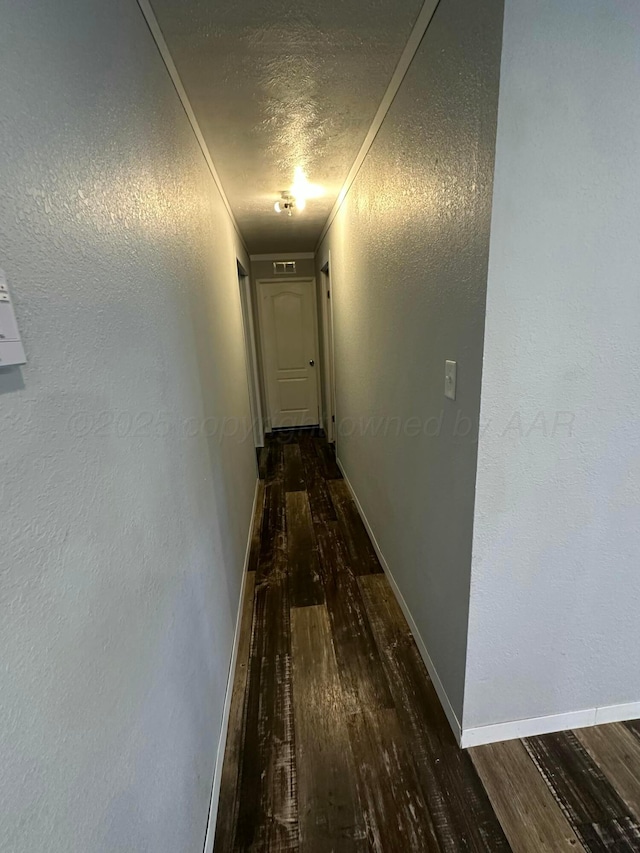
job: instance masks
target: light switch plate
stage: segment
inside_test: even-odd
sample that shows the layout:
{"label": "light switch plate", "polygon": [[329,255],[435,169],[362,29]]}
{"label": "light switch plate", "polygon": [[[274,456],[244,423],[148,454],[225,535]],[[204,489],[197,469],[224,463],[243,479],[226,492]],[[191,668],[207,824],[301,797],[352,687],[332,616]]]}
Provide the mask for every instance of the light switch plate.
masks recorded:
{"label": "light switch plate", "polygon": [[0,268],[0,368],[8,366],[18,365],[26,363],[26,359],[19,332],[4,272]]}
{"label": "light switch plate", "polygon": [[445,397],[454,400],[456,399],[456,386],[457,362],[449,360],[445,360]]}

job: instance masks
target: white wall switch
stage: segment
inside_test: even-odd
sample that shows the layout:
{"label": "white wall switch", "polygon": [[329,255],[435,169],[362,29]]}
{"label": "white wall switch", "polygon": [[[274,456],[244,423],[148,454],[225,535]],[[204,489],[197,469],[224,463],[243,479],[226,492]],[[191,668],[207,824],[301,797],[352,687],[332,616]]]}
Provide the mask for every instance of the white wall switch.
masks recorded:
{"label": "white wall switch", "polygon": [[27,363],[19,332],[4,272],[0,269],[0,367]]}
{"label": "white wall switch", "polygon": [[445,397],[454,400],[456,399],[456,384],[457,362],[449,360],[445,360]]}

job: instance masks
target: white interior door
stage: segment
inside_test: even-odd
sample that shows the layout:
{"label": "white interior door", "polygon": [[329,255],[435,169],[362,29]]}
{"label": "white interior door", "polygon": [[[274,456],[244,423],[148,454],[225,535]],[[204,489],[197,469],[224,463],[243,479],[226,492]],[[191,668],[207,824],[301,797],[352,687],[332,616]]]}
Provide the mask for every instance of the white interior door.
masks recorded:
{"label": "white interior door", "polygon": [[265,384],[268,400],[270,427],[275,428],[298,426],[311,426],[319,424],[316,305],[314,279],[290,281],[258,281],[260,320]]}

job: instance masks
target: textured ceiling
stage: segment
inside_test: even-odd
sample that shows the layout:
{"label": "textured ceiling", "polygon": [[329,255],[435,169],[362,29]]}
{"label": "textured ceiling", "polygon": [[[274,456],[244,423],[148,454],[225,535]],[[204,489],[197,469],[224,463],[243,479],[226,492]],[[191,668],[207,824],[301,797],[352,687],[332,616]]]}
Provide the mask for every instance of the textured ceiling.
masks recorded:
{"label": "textured ceiling", "polygon": [[[225,0],[152,0],[154,10],[242,232],[252,253],[313,250],[321,230],[360,147],[401,54],[422,4],[421,0],[265,0],[252,3]],[[323,198],[308,201],[306,209],[290,218],[272,210],[280,192],[292,185],[295,166],[303,166],[310,181],[325,188]]]}

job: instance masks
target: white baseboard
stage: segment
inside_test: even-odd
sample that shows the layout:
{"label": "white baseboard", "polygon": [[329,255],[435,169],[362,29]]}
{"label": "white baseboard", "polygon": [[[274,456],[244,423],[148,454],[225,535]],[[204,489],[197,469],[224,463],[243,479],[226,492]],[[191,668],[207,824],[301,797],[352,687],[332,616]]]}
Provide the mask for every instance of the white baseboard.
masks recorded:
{"label": "white baseboard", "polygon": [[361,518],[370,538],[377,555],[401,609],[406,619],[422,658],[428,671],[435,689],[457,742],[461,744],[461,726],[438,674],[406,602],[383,554],[359,500],[340,460],[336,459],[338,466],[351,493]]}
{"label": "white baseboard", "polygon": [[529,737],[591,726],[640,718],[640,703],[626,703],[616,705],[594,708],[554,715],[543,716],[477,727],[463,729],[461,746],[465,748],[514,739]]}
{"label": "white baseboard", "polygon": [[204,853],[212,853],[214,844],[222,772],[235,674],[240,636],[240,630],[242,618],[242,612],[251,546],[253,525],[257,504],[259,485],[261,481],[257,480],[254,496],[243,568],[239,601],[226,690],[221,729],[218,743],[207,828],[204,845]]}
{"label": "white baseboard", "polygon": [[465,728],[462,733],[461,746],[465,748],[544,734],[595,725],[595,708],[580,711],[512,721],[478,727]]}
{"label": "white baseboard", "polygon": [[633,702],[608,706],[604,706],[596,708],[595,724],[598,725],[608,723],[639,719],[640,717],[640,702]]}
{"label": "white baseboard", "polygon": [[525,737],[529,737],[556,732],[640,718],[640,703],[627,703],[588,709],[555,715],[537,717],[477,727],[463,729],[461,745],[464,748]]}

